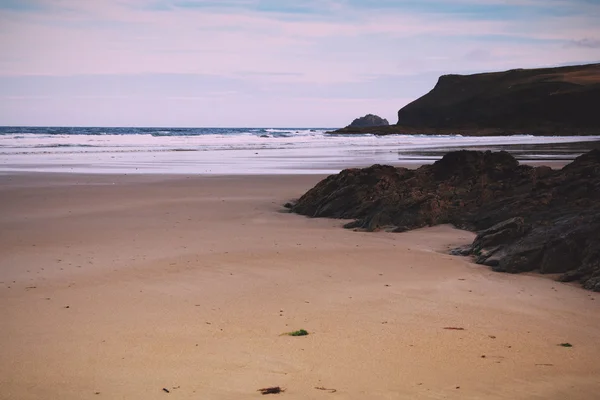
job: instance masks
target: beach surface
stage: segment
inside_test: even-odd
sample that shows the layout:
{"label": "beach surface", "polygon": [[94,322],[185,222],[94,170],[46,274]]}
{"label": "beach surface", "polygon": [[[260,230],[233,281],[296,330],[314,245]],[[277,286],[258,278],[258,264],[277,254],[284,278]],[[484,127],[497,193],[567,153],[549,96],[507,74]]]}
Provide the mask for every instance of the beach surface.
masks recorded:
{"label": "beach surface", "polygon": [[[286,391],[266,398],[302,399],[594,399],[600,391],[600,294],[531,274],[514,275],[495,273],[464,258],[447,255],[448,248],[472,242],[474,235],[445,225],[403,233],[365,233],[341,229],[344,221],[308,218],[283,212],[282,204],[303,194],[323,177],[318,175],[227,176],[38,174],[1,174],[0,180],[0,399],[241,399],[264,398],[257,389],[278,385]],[[292,337],[281,334],[303,328],[309,336]]]}

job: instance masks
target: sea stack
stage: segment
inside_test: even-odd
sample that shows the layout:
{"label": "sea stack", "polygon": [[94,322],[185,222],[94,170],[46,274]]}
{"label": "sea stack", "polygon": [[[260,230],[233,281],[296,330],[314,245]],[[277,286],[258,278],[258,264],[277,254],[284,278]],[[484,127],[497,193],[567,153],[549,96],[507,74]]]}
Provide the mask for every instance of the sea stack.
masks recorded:
{"label": "sea stack", "polygon": [[384,126],[388,126],[389,122],[385,119],[373,114],[368,114],[362,117],[354,119],[352,123],[347,127],[365,127]]}

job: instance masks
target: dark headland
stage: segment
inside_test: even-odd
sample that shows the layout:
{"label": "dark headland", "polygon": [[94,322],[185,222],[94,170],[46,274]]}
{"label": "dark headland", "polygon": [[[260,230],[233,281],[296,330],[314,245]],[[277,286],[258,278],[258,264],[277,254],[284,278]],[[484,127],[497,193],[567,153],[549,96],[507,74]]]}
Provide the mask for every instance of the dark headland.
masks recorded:
{"label": "dark headland", "polygon": [[454,255],[473,255],[477,263],[486,265],[497,271],[515,273],[535,270],[544,273],[560,274],[561,281],[580,281],[586,289],[600,291],[600,150],[596,149],[580,156],[560,170],[522,165],[507,152],[458,151],[449,153],[432,165],[425,165],[415,170],[397,167],[377,165],[362,169],[348,169],[324,179],[295,202],[285,205],[294,212],[312,217],[355,219],[345,227],[369,231],[382,230],[398,232],[440,224],[452,224],[460,228],[478,232],[475,241],[468,247],[455,249]]}
{"label": "dark headland", "polygon": [[381,135],[392,134],[456,134],[479,136],[522,134],[543,135],[600,135],[600,64],[584,65],[537,69],[519,69],[500,72],[465,75],[445,75],[440,77],[436,85],[430,92],[407,105],[398,111],[398,121],[396,125],[372,127],[346,127],[333,132],[342,134],[369,133]]}

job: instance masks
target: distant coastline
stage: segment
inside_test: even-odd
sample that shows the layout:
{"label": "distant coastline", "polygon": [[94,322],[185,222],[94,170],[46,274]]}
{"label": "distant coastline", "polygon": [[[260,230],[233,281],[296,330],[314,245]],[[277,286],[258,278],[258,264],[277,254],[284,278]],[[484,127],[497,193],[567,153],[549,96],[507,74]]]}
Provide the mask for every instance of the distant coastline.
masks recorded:
{"label": "distant coastline", "polygon": [[466,136],[493,136],[516,135],[551,136],[600,135],[600,115],[597,110],[600,99],[600,63],[576,66],[536,69],[520,69],[501,72],[466,75],[445,75],[440,77],[436,85],[430,92],[407,105],[398,111],[398,121],[396,125],[371,127],[347,127],[331,132],[335,134],[371,134],[380,135],[403,134],[435,135],[458,134]]}
{"label": "distant coastline", "polygon": [[543,128],[530,129],[496,128],[421,128],[393,125],[388,126],[366,127],[346,127],[325,132],[332,135],[345,134],[372,134],[377,136],[398,135],[456,135],[480,137],[507,136],[519,136],[523,135],[538,136],[595,136],[600,135],[600,127],[596,128]]}

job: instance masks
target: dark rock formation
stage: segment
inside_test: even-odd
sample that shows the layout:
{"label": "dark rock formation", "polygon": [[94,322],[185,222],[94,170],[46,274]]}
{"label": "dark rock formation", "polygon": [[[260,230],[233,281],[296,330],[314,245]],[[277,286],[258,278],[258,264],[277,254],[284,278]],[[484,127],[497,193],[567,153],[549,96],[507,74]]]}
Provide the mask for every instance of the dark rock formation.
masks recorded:
{"label": "dark rock formation", "polygon": [[308,216],[353,219],[346,227],[371,231],[375,230],[402,231],[426,226],[449,223],[461,228],[479,232],[471,247],[455,250],[454,254],[474,254],[477,263],[491,266],[494,270],[511,273],[535,270],[545,273],[562,273],[561,280],[580,280],[587,289],[600,291],[600,150],[591,150],[560,170],[520,165],[512,156],[505,152],[458,151],[449,153],[437,162],[414,170],[377,165],[362,169],[347,169],[320,182],[289,207],[294,212]]}
{"label": "dark rock formation", "polygon": [[445,75],[440,77],[433,90],[399,110],[397,125],[378,129],[361,130],[355,127],[348,127],[335,132],[344,133],[363,133],[392,134],[397,133],[446,134],[459,133],[465,135],[497,135],[516,134],[561,135],[600,134],[600,115],[597,111],[597,106],[600,102],[600,64],[538,69],[521,69],[502,72],[467,75]]}
{"label": "dark rock formation", "polygon": [[363,117],[358,118],[353,121],[349,126],[350,127],[358,128],[365,127],[369,127],[388,126],[389,124],[388,120],[372,114],[368,114]]}

